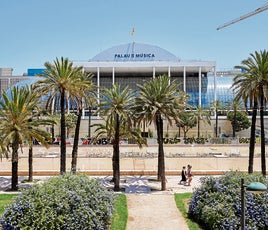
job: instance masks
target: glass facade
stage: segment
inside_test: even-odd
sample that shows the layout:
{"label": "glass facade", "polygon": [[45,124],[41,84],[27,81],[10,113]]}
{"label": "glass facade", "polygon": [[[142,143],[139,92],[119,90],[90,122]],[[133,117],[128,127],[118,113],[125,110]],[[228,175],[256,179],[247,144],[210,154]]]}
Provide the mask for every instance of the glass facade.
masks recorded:
{"label": "glass facade", "polygon": [[[233,79],[234,75],[225,75],[223,76],[216,76],[216,99],[221,101],[222,105],[227,104],[234,99],[235,96],[231,88],[231,87],[233,83]],[[201,79],[201,103],[203,107],[209,108],[210,104],[214,102],[214,76],[208,75],[210,76],[202,76]],[[188,102],[190,105],[194,107],[198,105],[199,101],[199,78],[196,76],[191,77],[187,76],[186,81],[186,93],[190,95],[190,98]],[[183,77],[179,77],[177,78],[171,78],[176,80],[176,82],[180,83],[180,88],[182,91],[183,87]]]}
{"label": "glass facade", "polygon": [[[235,96],[233,91],[232,91],[231,87],[233,83],[233,75],[228,75],[230,76],[223,75],[225,76],[216,76],[216,99],[220,101],[222,105],[226,105],[233,100]],[[214,102],[214,76],[210,76],[206,77],[202,77],[201,92],[201,103],[203,107],[208,108],[210,107],[210,104]],[[198,78],[194,77],[192,78],[187,78],[186,83],[187,81],[186,88],[186,92],[190,95],[190,99],[188,103],[192,106],[196,106],[198,105],[199,95],[199,89]]]}
{"label": "glass facade", "polygon": [[226,75],[222,76],[217,76],[216,81],[216,91],[217,99],[221,101],[223,105],[234,100],[235,95],[231,87],[233,83],[233,77],[235,76],[231,75],[228,76]]}
{"label": "glass facade", "polygon": [[[227,104],[234,99],[234,94],[231,88],[233,81],[233,75],[216,76],[216,99],[221,101],[221,104]],[[214,102],[214,76],[202,76],[201,79],[201,101],[202,107],[209,108],[210,104]],[[132,75],[128,73],[123,73],[115,75],[115,83],[120,84],[123,89],[127,84],[133,90],[137,90],[138,88],[136,84],[142,84],[144,80],[148,80],[152,77],[147,74],[138,74],[136,73]],[[199,78],[195,76],[191,77],[187,76],[186,81],[186,93],[190,95],[188,103],[193,107],[197,107],[199,100]],[[101,74],[100,79],[100,87],[104,87],[111,88],[112,84],[112,74],[106,74]],[[18,82],[16,80],[14,83],[19,86],[27,84],[31,84],[35,82],[41,78],[31,77]],[[170,79],[173,80],[180,84],[180,89],[183,90],[183,76],[175,76]],[[95,75],[91,80],[96,84],[97,82],[97,77]],[[1,79],[2,85],[8,79]]]}
{"label": "glass facade", "polygon": [[[231,87],[233,83],[233,79],[234,75],[226,75],[222,76],[216,76],[216,99],[221,101],[222,105],[227,104],[231,101],[233,101],[234,97],[235,97]],[[208,75],[210,76],[204,76],[206,75],[202,74],[201,81],[201,101],[202,107],[209,108],[210,104],[214,102],[214,76]],[[195,107],[198,105],[199,101],[199,77],[197,76],[187,76],[186,79],[186,93],[190,95],[189,101],[188,102],[191,106]],[[184,77],[181,76],[177,77],[172,77],[172,81],[173,80],[180,84],[180,89],[183,90],[183,78]]]}

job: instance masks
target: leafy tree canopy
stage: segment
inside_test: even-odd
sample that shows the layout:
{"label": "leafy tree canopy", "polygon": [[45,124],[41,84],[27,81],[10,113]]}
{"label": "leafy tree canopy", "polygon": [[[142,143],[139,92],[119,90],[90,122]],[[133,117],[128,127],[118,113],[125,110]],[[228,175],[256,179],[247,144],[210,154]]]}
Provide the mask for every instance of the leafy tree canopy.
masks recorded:
{"label": "leafy tree canopy", "polygon": [[[249,128],[251,123],[250,122],[249,118],[247,117],[245,113],[238,111],[237,110],[236,115],[235,128],[235,132],[238,132]],[[228,113],[227,118],[227,119],[231,121],[232,126],[234,126],[234,114],[236,114],[232,111]]]}

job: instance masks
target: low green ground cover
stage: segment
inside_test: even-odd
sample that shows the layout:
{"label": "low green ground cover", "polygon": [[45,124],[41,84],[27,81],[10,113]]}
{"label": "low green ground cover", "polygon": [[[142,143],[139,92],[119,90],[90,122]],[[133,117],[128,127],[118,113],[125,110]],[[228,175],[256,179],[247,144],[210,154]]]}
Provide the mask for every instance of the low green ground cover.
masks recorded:
{"label": "low green ground cover", "polygon": [[[211,229],[215,230],[220,229],[224,230],[235,229],[240,229],[241,213],[241,178],[244,178],[246,186],[252,182],[260,182],[268,186],[268,181],[260,174],[249,174],[233,172],[220,177],[205,177],[201,178],[201,186],[194,192],[189,205],[189,216],[203,225],[205,229]],[[265,193],[259,194],[248,192],[245,193],[245,201],[246,199],[245,211],[246,229],[268,229],[268,190]]]}
{"label": "low green ground cover", "polygon": [[192,193],[178,193],[174,195],[175,200],[177,207],[180,211],[185,219],[188,226],[190,230],[201,230],[202,228],[195,222],[191,219],[189,218],[188,213],[189,202],[192,197]]}

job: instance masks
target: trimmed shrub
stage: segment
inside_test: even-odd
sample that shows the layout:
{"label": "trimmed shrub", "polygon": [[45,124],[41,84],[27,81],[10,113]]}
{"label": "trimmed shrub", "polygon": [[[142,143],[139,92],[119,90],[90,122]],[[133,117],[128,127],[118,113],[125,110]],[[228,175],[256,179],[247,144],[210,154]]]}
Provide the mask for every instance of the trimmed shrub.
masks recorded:
{"label": "trimmed shrub", "polygon": [[184,144],[204,144],[208,142],[209,142],[208,138],[198,137],[197,138],[193,137],[186,137],[188,138],[184,138]]}
{"label": "trimmed shrub", "polygon": [[111,221],[115,196],[103,186],[100,180],[92,179],[85,175],[71,175],[67,174],[59,177],[54,177],[39,185],[35,185],[29,189],[25,190],[16,198],[15,202],[7,207],[3,216],[2,215],[1,223],[4,230],[13,229],[47,229],[51,230],[56,229],[62,229],[66,230],[71,229],[107,229]]}
{"label": "trimmed shrub", "polygon": [[[220,177],[207,177],[201,178],[201,186],[194,193],[189,205],[189,216],[204,226],[204,229],[224,229],[228,230],[233,229],[240,229],[241,225],[241,178],[245,178],[245,184],[247,185],[254,181],[258,181],[268,186],[268,183],[262,175],[258,174],[245,174],[232,172]],[[254,229],[268,229],[268,192],[260,194],[256,194],[249,192],[245,192],[245,212],[246,228],[247,230]]]}

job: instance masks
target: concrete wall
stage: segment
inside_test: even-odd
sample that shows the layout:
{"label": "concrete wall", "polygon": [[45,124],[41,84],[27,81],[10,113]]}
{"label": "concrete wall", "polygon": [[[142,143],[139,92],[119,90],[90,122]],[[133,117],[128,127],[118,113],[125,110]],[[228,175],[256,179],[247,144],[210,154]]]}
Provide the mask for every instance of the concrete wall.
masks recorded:
{"label": "concrete wall", "polygon": [[0,68],[0,76],[12,76],[12,73],[13,69],[11,68]]}
{"label": "concrete wall", "polygon": [[[182,145],[170,146],[165,146],[165,163],[166,173],[170,175],[179,175],[182,167],[191,164],[195,174],[220,174],[232,170],[247,171],[248,163],[248,146],[186,146]],[[121,158],[120,165],[121,174],[139,175],[148,174],[156,174],[157,170],[157,146],[151,146],[141,149],[135,146],[126,145],[120,147]],[[77,165],[78,171],[94,175],[111,175],[112,171],[112,163],[111,159],[112,153],[112,146],[91,146],[85,147],[81,146],[79,150],[78,164]],[[35,175],[50,175],[58,174],[60,166],[60,160],[59,155],[60,151],[59,147],[52,147],[48,149],[41,147],[34,147],[34,156],[33,164]],[[27,176],[28,166],[27,148],[24,148],[24,153],[19,154],[19,173]],[[0,163],[0,175],[10,175],[11,169],[11,160],[3,159]],[[261,171],[261,160],[259,156],[260,147],[256,146],[256,156],[254,160],[254,170]],[[72,147],[67,147],[67,171],[70,171],[71,163],[71,155]],[[183,155],[178,155],[178,153],[183,153]],[[233,152],[238,155],[232,155]]]}

